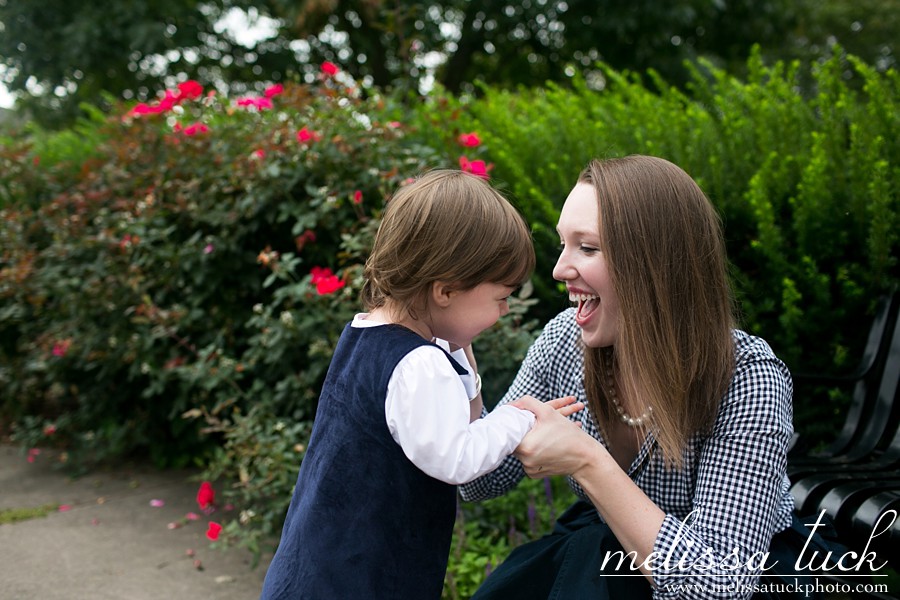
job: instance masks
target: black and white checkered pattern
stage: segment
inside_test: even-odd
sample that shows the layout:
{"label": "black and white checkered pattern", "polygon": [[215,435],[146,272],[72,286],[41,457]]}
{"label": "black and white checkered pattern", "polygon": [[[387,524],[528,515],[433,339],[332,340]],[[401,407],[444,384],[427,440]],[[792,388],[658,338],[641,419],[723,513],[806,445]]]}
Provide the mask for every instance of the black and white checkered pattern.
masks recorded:
{"label": "black and white checkered pattern", "polygon": [[[736,368],[730,387],[723,399],[711,434],[694,436],[685,451],[683,469],[666,469],[652,433],[644,442],[628,473],[634,481],[667,515],[656,541],[654,551],[670,558],[669,564],[654,567],[655,598],[667,598],[666,582],[692,583],[683,565],[708,564],[711,560],[722,559],[729,565],[739,562],[746,564],[751,557],[767,551],[772,535],[791,525],[793,502],[786,473],[786,454],[792,434],[792,383],[788,370],[763,340],[735,329]],[[568,309],[550,321],[529,351],[514,382],[501,401],[501,405],[527,394],[544,401],[570,395],[586,403],[582,372],[584,363],[573,309]],[[510,456],[495,471],[460,488],[465,500],[482,500],[504,494],[526,476],[518,460]],[[569,418],[580,422],[584,431],[606,445],[587,407]],[[731,569],[730,575],[746,575],[759,569]],[[578,496],[587,499],[579,485],[570,478],[569,482]],[[741,584],[751,583],[745,578],[734,580]],[[698,585],[697,597],[706,597]]]}

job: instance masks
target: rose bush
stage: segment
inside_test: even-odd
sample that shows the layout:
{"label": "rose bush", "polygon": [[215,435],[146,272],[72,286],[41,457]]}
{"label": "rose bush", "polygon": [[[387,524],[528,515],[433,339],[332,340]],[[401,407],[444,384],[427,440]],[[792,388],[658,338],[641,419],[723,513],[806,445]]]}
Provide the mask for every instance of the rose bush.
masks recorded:
{"label": "rose bush", "polygon": [[[385,198],[408,178],[429,167],[453,165],[458,155],[446,156],[406,139],[404,123],[379,119],[387,100],[370,94],[364,99],[359,88],[333,65],[324,65],[319,83],[312,86],[268,86],[261,95],[229,101],[188,80],[153,101],[123,110],[123,116],[94,124],[91,136],[97,143],[79,165],[72,156],[55,160],[41,155],[41,143],[4,150],[3,161],[23,176],[5,180],[2,187],[4,256],[0,280],[2,352],[3,419],[19,424],[19,438],[65,446],[74,464],[144,450],[161,466],[205,461],[206,452],[218,448],[225,434],[221,419],[257,409],[298,421],[312,418],[317,391],[340,327],[357,309],[358,276]],[[59,429],[51,439],[38,433],[49,422]],[[24,174],[47,171],[47,179]]]}
{"label": "rose bush", "polygon": [[[434,149],[409,136],[405,123],[379,117],[390,112],[389,99],[364,94],[333,65],[325,65],[316,86],[266,86],[260,95],[229,101],[188,80],[161,95],[157,101],[123,108],[117,117],[85,121],[79,126],[93,143],[75,154],[54,151],[63,146],[58,137],[35,135],[4,148],[0,158],[13,176],[1,179],[3,256],[0,265],[0,388],[0,424],[14,424],[14,437],[25,448],[51,445],[61,448],[68,467],[79,473],[99,461],[145,453],[161,466],[199,465],[204,479],[224,482],[219,501],[238,507],[237,518],[211,523],[208,535],[217,545],[240,544],[258,554],[276,540],[308,439],[319,388],[340,330],[357,310],[362,266],[386,198],[410,177],[432,166],[455,167],[463,150],[471,158],[473,175],[487,175],[476,134],[446,130],[451,152]],[[536,332],[536,323],[524,317],[531,300],[524,289],[509,316],[484,336],[480,363],[486,390],[496,394],[511,376]],[[198,491],[198,505],[209,509],[216,497],[208,483]]]}

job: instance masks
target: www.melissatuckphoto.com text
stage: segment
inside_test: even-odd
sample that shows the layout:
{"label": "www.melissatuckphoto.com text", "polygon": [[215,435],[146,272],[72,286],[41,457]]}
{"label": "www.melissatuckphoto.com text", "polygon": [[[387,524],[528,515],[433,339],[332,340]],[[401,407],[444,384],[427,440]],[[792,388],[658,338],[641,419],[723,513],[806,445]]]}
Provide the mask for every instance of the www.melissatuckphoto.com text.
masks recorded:
{"label": "www.melissatuckphoto.com text", "polygon": [[[843,553],[816,550],[812,541],[817,531],[824,526],[825,511],[821,512],[814,523],[806,523],[810,534],[793,565],[780,565],[765,552],[748,555],[736,547],[729,554],[716,556],[708,549],[696,552],[691,551],[693,544],[688,535],[692,519],[685,519],[668,552],[655,552],[637,565],[635,553],[607,552],[600,567],[605,570],[609,567],[620,572],[623,567],[633,572],[619,576],[639,576],[638,571],[653,573],[659,586],[679,597],[692,592],[707,596],[725,596],[746,597],[759,593],[777,593],[816,597],[822,596],[851,598],[855,595],[890,594],[886,569],[888,561],[873,549],[879,537],[889,535],[898,518],[898,511],[891,509],[882,514],[861,551],[847,549]],[[674,549],[681,548],[682,556]]]}
{"label": "www.melissatuckphoto.com text", "polygon": [[806,577],[802,580],[796,577],[792,582],[755,582],[751,584],[737,583],[719,584],[711,582],[707,583],[694,583],[690,584],[678,583],[665,585],[666,591],[678,595],[693,592],[700,592],[717,595],[732,594],[736,597],[743,597],[749,594],[764,593],[801,594],[805,597],[818,597],[822,595],[836,595],[840,594],[851,597],[856,594],[889,594],[888,585],[884,583],[832,581],[814,577]]}

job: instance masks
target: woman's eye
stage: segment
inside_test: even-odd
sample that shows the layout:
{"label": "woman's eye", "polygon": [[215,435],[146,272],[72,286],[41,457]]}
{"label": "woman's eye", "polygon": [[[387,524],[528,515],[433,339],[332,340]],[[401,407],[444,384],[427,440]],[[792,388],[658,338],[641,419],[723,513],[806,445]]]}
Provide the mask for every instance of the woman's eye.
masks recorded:
{"label": "woman's eye", "polygon": [[[592,246],[588,246],[583,244],[578,246],[579,251],[585,254],[590,255],[600,252],[600,249]],[[560,252],[565,251],[566,246],[565,242],[560,241],[558,248]]]}

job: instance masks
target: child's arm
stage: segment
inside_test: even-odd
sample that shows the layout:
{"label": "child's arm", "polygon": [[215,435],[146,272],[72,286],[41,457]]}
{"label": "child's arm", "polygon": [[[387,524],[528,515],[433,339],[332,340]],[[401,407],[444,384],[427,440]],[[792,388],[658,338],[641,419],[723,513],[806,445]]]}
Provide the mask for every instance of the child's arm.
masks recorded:
{"label": "child's arm", "polygon": [[411,462],[428,475],[451,484],[459,484],[469,481],[492,470],[517,447],[534,422],[534,415],[530,412],[511,406],[500,407],[484,418],[471,423],[468,396],[462,381],[438,349],[424,348],[412,352],[399,363],[390,381],[385,406],[386,420],[392,435]]}
{"label": "child's arm", "polygon": [[490,417],[470,423],[469,398],[461,379],[441,350],[433,347],[422,347],[408,354],[396,367],[389,383],[385,407],[386,421],[393,438],[401,447],[409,460],[428,475],[447,483],[456,484],[468,481],[493,469],[517,447],[534,422],[534,413],[511,406],[494,412]]}

